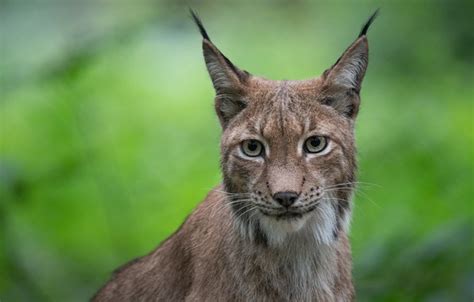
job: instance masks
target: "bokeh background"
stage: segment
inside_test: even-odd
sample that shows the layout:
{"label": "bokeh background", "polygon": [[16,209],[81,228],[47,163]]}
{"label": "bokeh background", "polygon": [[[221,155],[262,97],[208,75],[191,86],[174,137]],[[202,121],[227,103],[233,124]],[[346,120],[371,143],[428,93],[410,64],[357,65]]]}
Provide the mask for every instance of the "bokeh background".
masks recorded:
{"label": "bokeh background", "polygon": [[89,299],[119,265],[150,251],[175,230],[212,187],[220,182],[219,161],[219,125],[213,111],[213,91],[202,58],[200,36],[189,18],[187,4],[198,10],[213,40],[235,64],[256,74],[275,79],[302,79],[319,75],[332,64],[357,35],[361,25],[378,6],[382,12],[369,31],[370,61],[362,92],[362,107],[357,123],[357,134],[361,185],[356,196],[351,238],[353,246],[354,272],[359,301],[473,301],[474,297],[474,177],[473,70],[474,66],[473,1],[212,1],[191,2],[169,1],[51,1],[0,1],[0,86],[0,301],[83,301]]}

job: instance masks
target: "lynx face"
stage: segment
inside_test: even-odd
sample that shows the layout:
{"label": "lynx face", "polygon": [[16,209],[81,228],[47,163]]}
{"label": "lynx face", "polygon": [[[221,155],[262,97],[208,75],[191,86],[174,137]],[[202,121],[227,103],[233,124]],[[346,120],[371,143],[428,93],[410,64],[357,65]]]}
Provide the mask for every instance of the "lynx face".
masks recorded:
{"label": "lynx face", "polygon": [[[243,97],[248,105],[227,125],[222,136],[222,163],[225,185],[236,213],[242,220],[259,219],[263,228],[273,229],[278,224],[284,232],[298,231],[310,217],[318,214],[324,219],[332,217],[333,221],[319,222],[329,224],[326,228],[337,228],[336,216],[341,217],[341,223],[346,220],[351,184],[354,179],[355,168],[353,130],[353,122],[329,106],[321,104],[323,100],[333,96],[323,92],[321,80],[304,82],[274,82],[255,78],[248,83],[252,88]],[[336,229],[329,229],[327,234],[319,234],[322,240],[328,241]]]}
{"label": "lynx face", "polygon": [[355,169],[355,154],[353,132],[353,120],[324,104],[329,98],[358,98],[348,89],[339,86],[339,94],[331,93],[324,88],[323,80],[319,79],[311,81],[271,81],[251,77],[248,82],[248,91],[241,96],[247,105],[225,128],[222,137],[222,166],[226,188],[237,217],[247,223],[258,224],[267,237],[277,237],[277,242],[290,233],[300,231],[312,217],[318,240],[326,242],[331,240],[340,227],[347,223],[351,190]]}
{"label": "lynx face", "polygon": [[337,237],[339,232],[347,228],[350,217],[351,197],[356,171],[355,151],[353,129],[360,103],[359,94],[368,61],[368,47],[366,32],[375,15],[367,23],[359,36],[342,55],[334,65],[317,78],[299,81],[274,81],[254,76],[238,68],[218,50],[210,40],[199,19],[194,16],[203,36],[203,47],[206,64],[216,92],[215,108],[223,129],[221,143],[222,169],[228,202],[232,207],[237,223],[245,236],[263,243],[277,245],[285,241],[288,236],[310,234],[320,243],[329,243]]}

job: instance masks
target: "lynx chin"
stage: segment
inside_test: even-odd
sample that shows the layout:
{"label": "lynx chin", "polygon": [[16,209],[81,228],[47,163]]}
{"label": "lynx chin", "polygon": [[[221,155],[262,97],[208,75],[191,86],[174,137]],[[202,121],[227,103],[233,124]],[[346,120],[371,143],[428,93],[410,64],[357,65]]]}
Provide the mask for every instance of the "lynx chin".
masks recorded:
{"label": "lynx chin", "polygon": [[354,125],[359,110],[361,85],[368,65],[368,49],[367,30],[376,16],[376,11],[366,22],[356,40],[346,49],[335,63],[318,77],[306,80],[270,80],[250,73],[235,66],[212,42],[197,15],[190,12],[201,33],[204,58],[215,92],[215,110],[222,126],[221,153],[222,184],[213,189],[176,232],[150,253],[127,264],[115,271],[111,279],[94,297],[94,301],[348,301],[356,300],[351,274],[352,261],[348,233],[351,216],[352,196],[356,182],[356,167]]}

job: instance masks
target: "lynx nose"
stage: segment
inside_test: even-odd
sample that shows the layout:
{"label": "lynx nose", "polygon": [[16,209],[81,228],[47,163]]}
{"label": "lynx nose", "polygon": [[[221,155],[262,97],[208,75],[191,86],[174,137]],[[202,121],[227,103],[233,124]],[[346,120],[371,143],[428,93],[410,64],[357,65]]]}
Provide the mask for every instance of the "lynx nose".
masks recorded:
{"label": "lynx nose", "polygon": [[278,192],[273,195],[273,199],[279,203],[281,205],[285,207],[290,207],[297,199],[299,195],[298,193],[289,191],[290,192]]}

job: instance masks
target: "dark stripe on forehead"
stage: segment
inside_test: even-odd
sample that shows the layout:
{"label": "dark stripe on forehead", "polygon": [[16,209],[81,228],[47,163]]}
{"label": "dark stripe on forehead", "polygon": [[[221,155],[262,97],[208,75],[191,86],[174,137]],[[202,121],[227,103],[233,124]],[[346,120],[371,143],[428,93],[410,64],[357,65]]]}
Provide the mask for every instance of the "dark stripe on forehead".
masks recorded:
{"label": "dark stripe on forehead", "polygon": [[248,124],[248,130],[251,132],[256,133],[262,135],[262,126],[260,122],[260,118],[255,118],[257,119],[251,120]]}
{"label": "dark stripe on forehead", "polygon": [[285,125],[284,113],[283,106],[284,105],[280,104],[279,113],[279,126],[282,137],[286,136],[285,135],[285,130],[284,123]]}
{"label": "dark stripe on forehead", "polygon": [[279,125],[278,125],[282,136],[286,135],[285,134],[285,119],[287,103],[288,93],[288,85],[286,81],[283,81],[279,87],[274,97],[274,102],[278,103],[278,109],[279,121]]}
{"label": "dark stripe on forehead", "polygon": [[[286,125],[288,120],[288,115],[289,91],[288,82],[283,80],[275,97],[279,103],[279,109],[278,107],[279,115],[279,126],[282,139],[287,137],[289,133],[287,130],[288,125]],[[284,163],[282,164],[286,165],[288,161],[289,144],[283,144],[282,148],[284,153],[283,157]]]}

